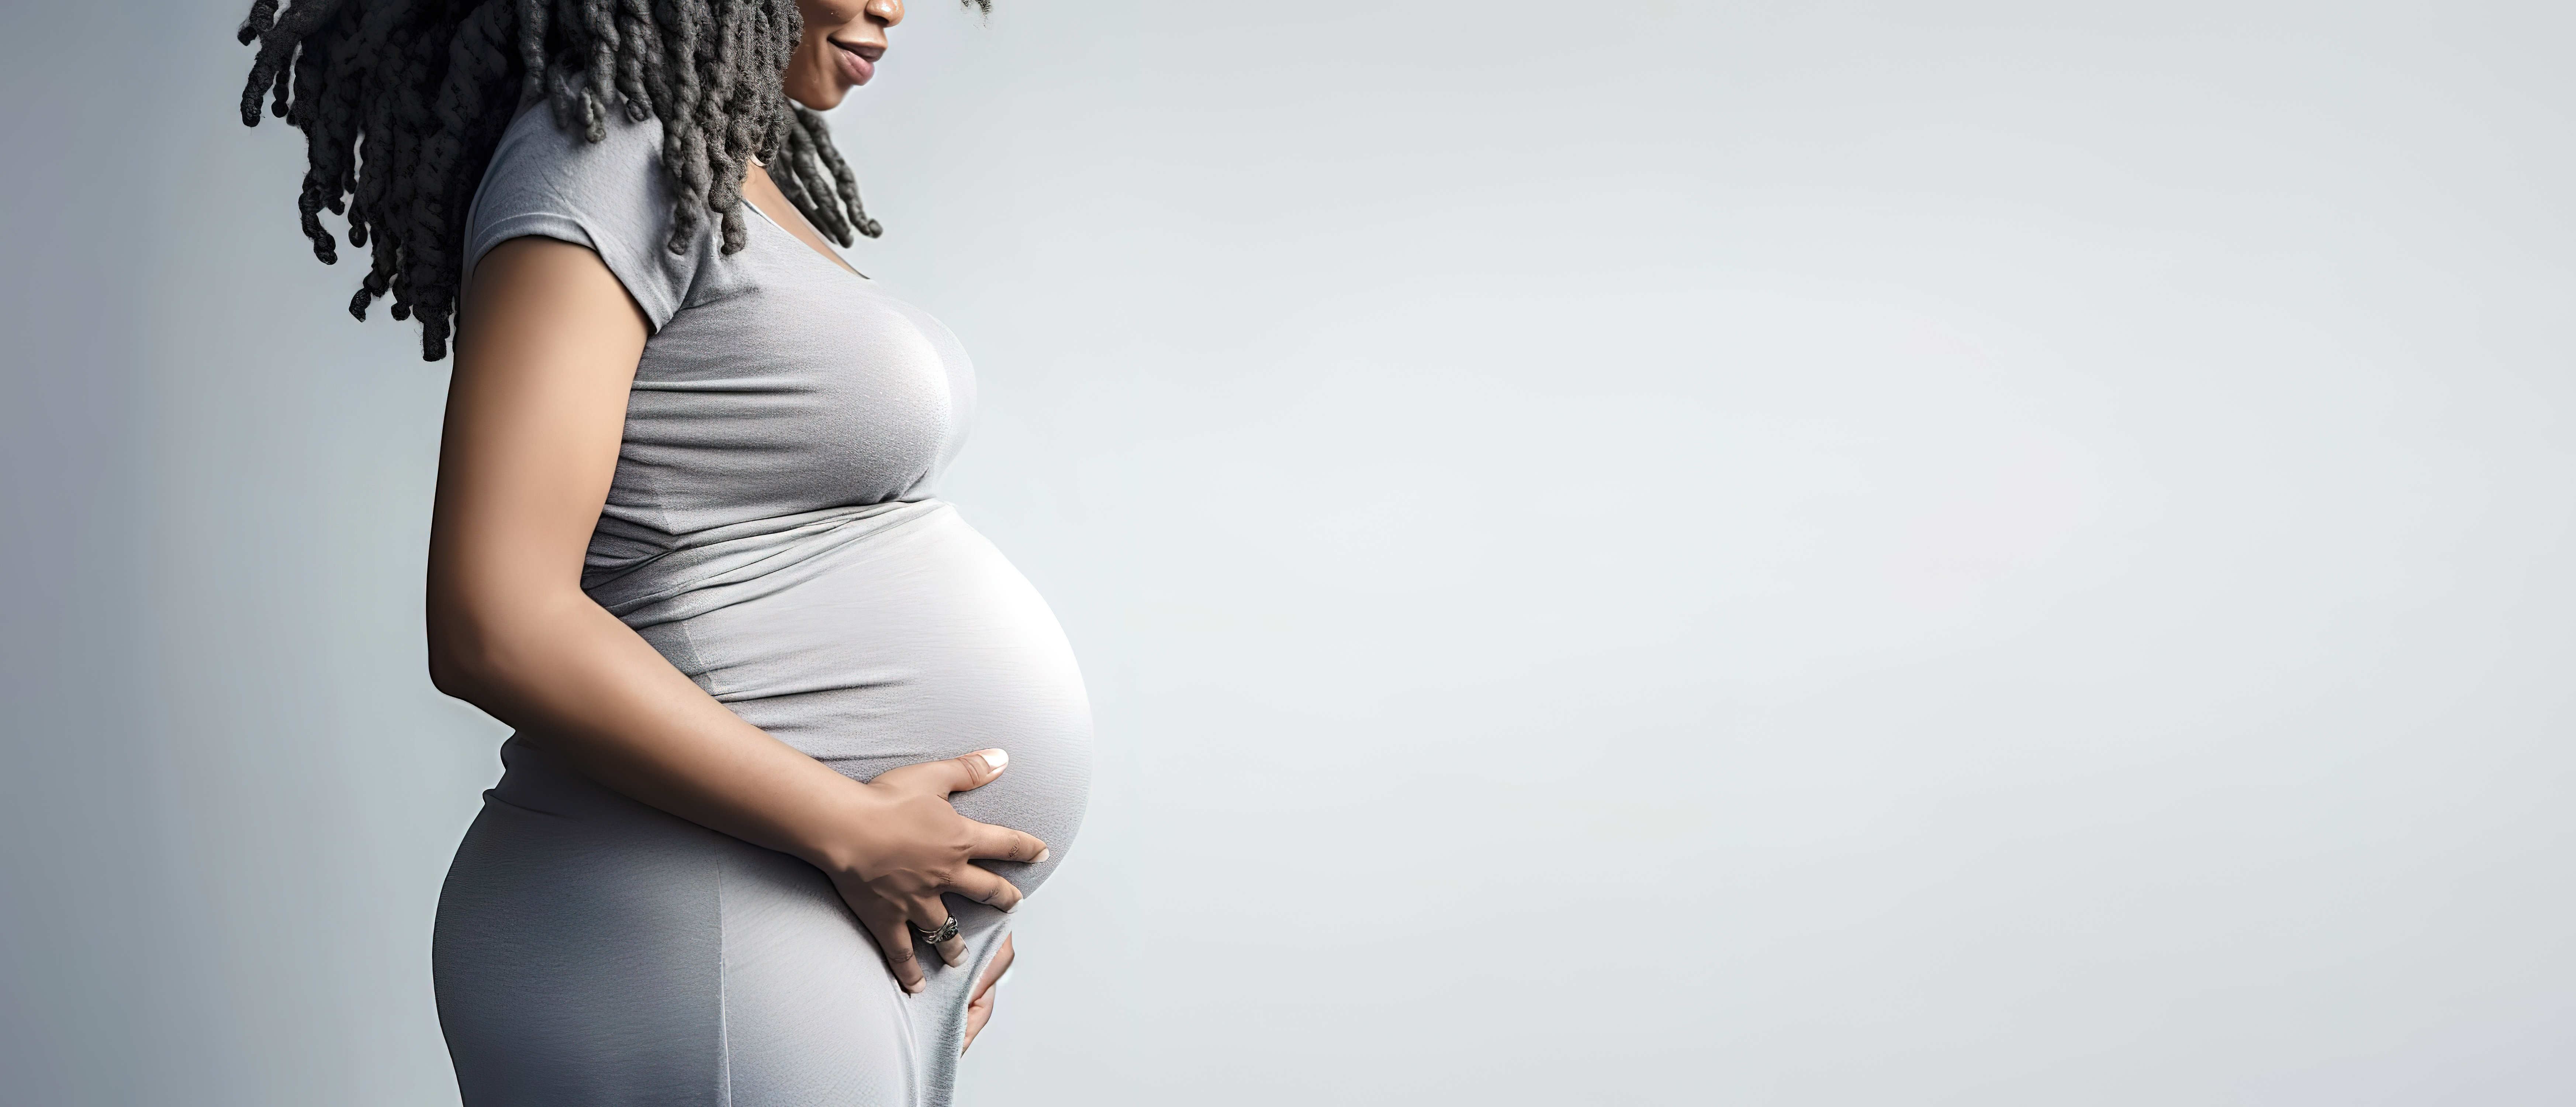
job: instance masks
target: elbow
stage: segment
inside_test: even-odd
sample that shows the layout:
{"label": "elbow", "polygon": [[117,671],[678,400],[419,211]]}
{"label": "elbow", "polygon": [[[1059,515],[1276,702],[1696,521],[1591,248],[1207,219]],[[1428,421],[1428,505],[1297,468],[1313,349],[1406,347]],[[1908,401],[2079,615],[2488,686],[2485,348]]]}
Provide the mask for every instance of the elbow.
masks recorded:
{"label": "elbow", "polygon": [[442,610],[434,604],[427,620],[427,664],[430,681],[439,692],[490,711],[496,676],[505,670],[492,628],[466,611]]}
{"label": "elbow", "polygon": [[473,692],[475,686],[470,676],[472,668],[454,647],[442,644],[441,637],[433,632],[430,637],[428,655],[428,676],[433,687],[441,693],[450,697],[471,702],[476,698]]}
{"label": "elbow", "polygon": [[525,703],[534,686],[548,679],[540,673],[564,655],[571,634],[578,638],[579,606],[590,602],[578,592],[559,593],[547,590],[474,591],[440,587],[433,582],[425,613],[428,676],[439,692],[471,704],[504,721],[511,721],[514,707]]}
{"label": "elbow", "polygon": [[457,641],[458,636],[451,632],[442,633],[434,619],[428,635],[427,666],[431,684],[442,694],[471,703],[477,701],[480,684],[478,674],[484,667],[471,649]]}

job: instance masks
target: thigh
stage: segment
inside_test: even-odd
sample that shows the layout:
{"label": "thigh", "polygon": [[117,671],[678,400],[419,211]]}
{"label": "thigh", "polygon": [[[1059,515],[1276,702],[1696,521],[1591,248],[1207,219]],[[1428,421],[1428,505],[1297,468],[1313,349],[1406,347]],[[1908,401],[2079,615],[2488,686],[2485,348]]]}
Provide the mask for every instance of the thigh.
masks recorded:
{"label": "thigh", "polygon": [[809,1104],[906,1107],[923,1102],[914,1008],[927,996],[906,996],[876,949],[822,873],[794,857],[750,848],[728,856],[721,881],[724,995],[732,1107],[797,1107]]}

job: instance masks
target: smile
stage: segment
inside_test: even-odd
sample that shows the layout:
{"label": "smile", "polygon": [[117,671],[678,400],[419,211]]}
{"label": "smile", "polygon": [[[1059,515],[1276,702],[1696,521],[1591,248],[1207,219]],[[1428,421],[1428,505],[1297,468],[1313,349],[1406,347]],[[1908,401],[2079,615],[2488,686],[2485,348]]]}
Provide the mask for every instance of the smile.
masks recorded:
{"label": "smile", "polygon": [[867,44],[852,44],[826,39],[834,49],[841,73],[852,85],[863,85],[871,79],[876,62],[882,57],[886,49],[883,45]]}

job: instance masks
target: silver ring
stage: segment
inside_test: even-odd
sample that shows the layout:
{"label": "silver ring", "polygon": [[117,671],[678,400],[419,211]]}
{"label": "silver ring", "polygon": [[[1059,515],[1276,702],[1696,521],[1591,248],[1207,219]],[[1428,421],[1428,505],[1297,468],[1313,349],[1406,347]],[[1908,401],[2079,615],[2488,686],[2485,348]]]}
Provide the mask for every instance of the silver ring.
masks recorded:
{"label": "silver ring", "polygon": [[918,927],[907,922],[907,926],[924,942],[935,946],[958,937],[960,932],[958,920],[952,915],[948,917],[941,927],[934,931]]}

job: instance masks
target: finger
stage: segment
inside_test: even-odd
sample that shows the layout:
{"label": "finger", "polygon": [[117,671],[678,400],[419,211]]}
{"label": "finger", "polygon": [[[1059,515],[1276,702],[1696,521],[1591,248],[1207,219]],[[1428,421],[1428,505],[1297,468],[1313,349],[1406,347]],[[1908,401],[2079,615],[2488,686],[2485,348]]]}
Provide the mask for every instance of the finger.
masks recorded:
{"label": "finger", "polygon": [[882,773],[871,780],[871,784],[894,784],[927,789],[943,796],[959,791],[970,790],[991,782],[1008,767],[1008,752],[998,749],[985,749],[950,759],[905,766]]}
{"label": "finger", "polygon": [[977,994],[981,996],[997,991],[999,983],[1009,972],[1015,960],[1014,936],[1006,934],[992,959],[988,963],[978,985]]}
{"label": "finger", "polygon": [[905,992],[917,994],[925,989],[925,979],[914,951],[914,939],[901,913],[886,907],[861,913],[862,924],[879,946],[889,968]]}
{"label": "finger", "polygon": [[989,1021],[993,1011],[994,993],[988,988],[971,1000],[968,1008],[964,1039],[961,1049],[961,1055],[969,1049],[976,1037]]}
{"label": "finger", "polygon": [[[937,932],[945,928],[951,914],[939,898],[935,896],[913,901],[909,906],[912,925],[922,932]],[[931,945],[948,967],[956,967],[964,963],[969,953],[963,934]]]}
{"label": "finger", "polygon": [[1009,828],[970,820],[973,832],[973,838],[968,856],[975,859],[1007,860],[1032,863],[1045,861],[1051,853],[1044,842],[1032,835]]}
{"label": "finger", "polygon": [[1021,891],[1008,880],[990,871],[977,866],[967,865],[961,867],[945,890],[1008,912],[1014,910],[1023,897]]}
{"label": "finger", "polygon": [[969,1006],[965,1043],[961,1048],[961,1054],[970,1047],[976,1036],[989,1021],[995,1009],[1000,979],[1006,974],[1015,958],[1012,935],[1006,934],[994,956],[987,964],[980,978]]}

